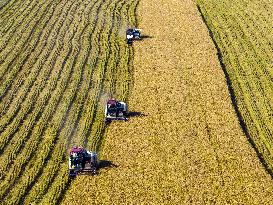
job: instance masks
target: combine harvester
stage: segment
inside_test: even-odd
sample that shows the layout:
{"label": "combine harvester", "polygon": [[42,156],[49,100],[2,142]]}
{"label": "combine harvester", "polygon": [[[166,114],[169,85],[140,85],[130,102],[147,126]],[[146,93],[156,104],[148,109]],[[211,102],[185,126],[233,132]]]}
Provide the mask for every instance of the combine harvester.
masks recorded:
{"label": "combine harvester", "polygon": [[71,177],[75,177],[79,174],[90,174],[95,175],[97,171],[99,163],[97,155],[95,152],[92,152],[88,151],[85,149],[84,148],[75,146],[70,150],[69,165],[69,176]]}
{"label": "combine harvester", "polygon": [[113,120],[128,120],[127,115],[128,117],[128,107],[126,103],[119,101],[115,100],[117,99],[112,98],[107,101],[105,108],[105,122],[111,122]]}
{"label": "combine harvester", "polygon": [[141,34],[140,29],[132,28],[130,28],[126,30],[126,37],[127,43],[128,45],[132,45],[134,39],[135,40],[140,40],[141,38]]}

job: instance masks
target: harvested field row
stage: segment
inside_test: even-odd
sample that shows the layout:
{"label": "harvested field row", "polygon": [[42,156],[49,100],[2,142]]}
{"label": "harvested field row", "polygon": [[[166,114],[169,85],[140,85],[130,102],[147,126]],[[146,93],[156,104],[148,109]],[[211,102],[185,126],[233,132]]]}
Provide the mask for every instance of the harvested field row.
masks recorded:
{"label": "harvested field row", "polygon": [[63,204],[68,204],[72,202],[80,204],[253,204],[271,204],[273,198],[272,193],[272,181],[249,144],[241,128],[231,102],[226,80],[217,57],[217,51],[211,39],[194,1],[166,0],[141,0],[138,13],[140,20],[139,26],[145,33],[146,38],[142,41],[135,43],[134,70],[134,85],[129,100],[129,110],[138,114],[125,123],[121,122],[112,123],[107,130],[104,145],[100,153],[100,158],[107,161],[107,169],[101,170],[99,175],[94,177],[81,176],[72,182],[69,190],[63,200]]}
{"label": "harvested field row", "polygon": [[222,53],[222,60],[226,70],[228,78],[234,91],[235,99],[246,132],[249,133],[249,139],[268,168],[271,175],[273,168],[273,138],[273,94],[273,65],[272,61],[273,55],[273,49],[272,22],[273,18],[272,9],[272,2],[267,0],[261,1],[232,1],[226,0],[221,2],[217,2],[212,0],[208,1],[199,0],[198,3],[206,21],[213,34],[214,38]]}
{"label": "harvested field row", "polygon": [[112,1],[108,0],[102,1],[98,0],[82,1],[59,0],[57,1],[11,1],[0,10],[2,38],[0,40],[0,115],[1,119],[0,126],[0,194],[3,204],[28,204],[33,203],[50,204],[57,203],[62,197],[69,184],[67,164],[67,150],[74,144],[85,146],[92,151],[100,148],[105,128],[103,121],[102,110],[103,100],[112,95],[124,100],[128,97],[129,85],[131,81],[130,67],[133,51],[125,44],[124,35],[126,27],[135,23],[134,16],[128,12],[132,6],[136,6],[132,2],[119,0]]}
{"label": "harvested field row", "polygon": [[5,6],[8,2],[10,0],[0,0],[0,9]]}

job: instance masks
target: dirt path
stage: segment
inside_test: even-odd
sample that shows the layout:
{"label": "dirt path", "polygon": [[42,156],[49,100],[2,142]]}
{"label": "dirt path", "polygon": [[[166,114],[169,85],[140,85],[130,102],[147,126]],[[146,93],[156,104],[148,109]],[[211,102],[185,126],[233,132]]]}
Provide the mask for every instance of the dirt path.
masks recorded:
{"label": "dirt path", "polygon": [[101,155],[103,159],[112,161],[115,166],[101,171],[100,175],[93,177],[83,176],[72,182],[71,188],[64,199],[64,204],[76,203],[115,204],[190,204],[258,204],[268,204],[272,203],[273,184],[271,178],[266,173],[242,132],[232,106],[224,75],[216,56],[216,51],[194,3],[188,0],[183,1],[175,0],[142,0],[139,7],[140,25],[146,35],[150,37],[134,44],[135,50],[135,81],[129,104],[130,111],[143,113],[139,116],[132,117],[127,123],[122,122],[112,123],[109,128]]}

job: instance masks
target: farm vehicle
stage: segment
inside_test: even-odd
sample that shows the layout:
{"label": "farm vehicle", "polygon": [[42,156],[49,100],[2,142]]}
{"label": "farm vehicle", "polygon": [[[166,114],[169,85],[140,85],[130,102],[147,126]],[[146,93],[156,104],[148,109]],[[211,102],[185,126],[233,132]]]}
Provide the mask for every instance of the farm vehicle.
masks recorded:
{"label": "farm vehicle", "polygon": [[75,177],[79,174],[92,174],[92,175],[96,174],[96,172],[98,168],[99,163],[97,153],[95,152],[91,152],[81,147],[74,146],[70,151],[69,164],[69,176],[71,177]]}
{"label": "farm vehicle", "polygon": [[132,45],[133,41],[136,40],[140,40],[141,38],[141,34],[140,29],[132,28],[128,28],[126,31],[126,37],[127,43],[128,45]]}
{"label": "farm vehicle", "polygon": [[127,115],[128,117],[128,107],[126,103],[125,102],[117,101],[116,99],[112,98],[107,101],[105,108],[105,122],[111,122],[113,120],[128,120]]}

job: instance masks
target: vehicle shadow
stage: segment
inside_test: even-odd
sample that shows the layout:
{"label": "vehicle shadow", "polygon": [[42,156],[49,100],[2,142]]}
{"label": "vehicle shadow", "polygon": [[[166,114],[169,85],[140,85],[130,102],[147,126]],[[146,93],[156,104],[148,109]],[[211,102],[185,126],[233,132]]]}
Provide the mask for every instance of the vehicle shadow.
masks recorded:
{"label": "vehicle shadow", "polygon": [[119,167],[112,162],[113,161],[105,160],[100,160],[98,167],[100,169],[110,168],[114,168]]}
{"label": "vehicle shadow", "polygon": [[135,117],[143,117],[148,116],[146,114],[139,112],[130,112],[127,114],[128,118]]}
{"label": "vehicle shadow", "polygon": [[152,36],[148,35],[141,35],[141,39],[139,40],[143,40],[153,38]]}

